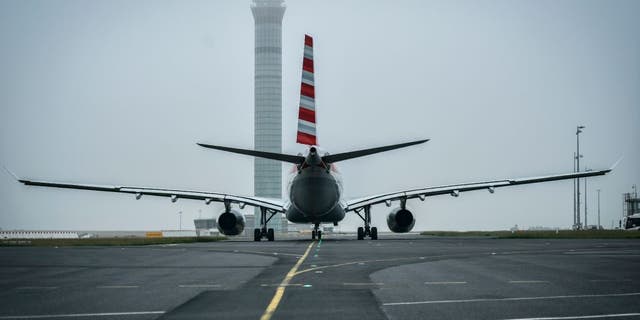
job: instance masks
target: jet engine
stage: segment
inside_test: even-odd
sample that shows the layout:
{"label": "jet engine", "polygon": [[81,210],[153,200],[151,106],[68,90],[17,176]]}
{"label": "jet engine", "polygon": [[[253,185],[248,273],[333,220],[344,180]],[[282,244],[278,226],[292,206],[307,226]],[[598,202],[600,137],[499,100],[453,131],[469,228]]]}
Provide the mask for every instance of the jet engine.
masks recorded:
{"label": "jet engine", "polygon": [[223,234],[232,236],[237,235],[243,232],[245,225],[245,221],[244,216],[239,212],[234,210],[231,210],[221,213],[217,221],[217,227],[219,231]]}
{"label": "jet engine", "polygon": [[415,224],[415,220],[413,214],[408,209],[399,207],[390,212],[387,218],[387,224],[390,230],[396,233],[405,233],[411,231]]}

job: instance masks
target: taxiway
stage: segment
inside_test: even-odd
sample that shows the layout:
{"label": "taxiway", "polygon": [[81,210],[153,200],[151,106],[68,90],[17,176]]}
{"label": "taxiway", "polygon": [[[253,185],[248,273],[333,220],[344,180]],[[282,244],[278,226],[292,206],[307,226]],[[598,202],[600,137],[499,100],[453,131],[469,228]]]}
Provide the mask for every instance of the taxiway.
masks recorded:
{"label": "taxiway", "polygon": [[640,240],[517,240],[474,238],[435,238],[416,235],[382,235],[378,241],[358,241],[350,237],[326,235],[322,241],[295,239],[266,242],[239,241],[136,247],[72,247],[58,248],[0,247],[0,319],[47,319],[70,318],[131,319],[258,319],[262,317],[277,319],[387,319],[589,319],[593,318],[640,319]]}

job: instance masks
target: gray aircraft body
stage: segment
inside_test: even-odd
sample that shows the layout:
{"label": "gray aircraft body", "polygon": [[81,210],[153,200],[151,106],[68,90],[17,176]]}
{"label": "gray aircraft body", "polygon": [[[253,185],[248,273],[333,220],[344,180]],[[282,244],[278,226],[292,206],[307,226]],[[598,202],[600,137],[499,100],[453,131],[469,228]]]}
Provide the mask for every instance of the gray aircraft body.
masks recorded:
{"label": "gray aircraft body", "polygon": [[124,193],[134,194],[137,200],[146,195],[169,197],[173,203],[180,199],[201,200],[207,205],[214,201],[224,203],[225,208],[218,218],[218,230],[225,235],[238,235],[244,231],[245,221],[243,214],[233,207],[243,208],[247,205],[260,208],[260,227],[254,229],[254,240],[259,241],[264,238],[273,241],[275,237],[273,228],[267,228],[270,220],[275,214],[283,214],[293,223],[313,224],[312,239],[321,238],[320,224],[329,223],[336,225],[345,218],[347,213],[354,213],[362,219],[364,226],[357,228],[357,237],[360,241],[366,237],[378,239],[378,232],[376,227],[371,226],[371,209],[373,205],[384,204],[389,207],[396,203],[395,207],[388,213],[386,221],[390,230],[394,232],[410,232],[415,224],[415,216],[406,206],[408,200],[417,199],[424,201],[428,197],[440,195],[450,195],[456,197],[462,192],[478,190],[487,190],[490,194],[500,187],[603,175],[610,172],[613,168],[583,172],[574,172],[536,177],[505,179],[419,188],[369,196],[357,199],[346,200],[342,198],[343,187],[340,175],[336,168],[335,163],[355,158],[424,143],[427,139],[380,147],[334,154],[321,153],[316,139],[315,92],[313,61],[313,40],[309,35],[305,37],[297,138],[297,143],[308,145],[305,155],[292,155],[253,150],[235,148],[199,143],[202,147],[285,162],[293,164],[292,176],[288,185],[288,199],[269,199],[251,196],[243,196],[214,192],[177,190],[158,188],[115,186],[56,182],[31,179],[15,178],[26,185]]}

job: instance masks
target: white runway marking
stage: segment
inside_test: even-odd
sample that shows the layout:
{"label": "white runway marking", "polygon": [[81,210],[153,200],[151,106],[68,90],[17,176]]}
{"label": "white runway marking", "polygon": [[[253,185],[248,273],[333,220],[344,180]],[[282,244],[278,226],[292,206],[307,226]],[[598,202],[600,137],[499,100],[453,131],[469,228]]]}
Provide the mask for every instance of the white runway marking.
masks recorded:
{"label": "white runway marking", "polygon": [[597,315],[575,316],[550,317],[523,318],[509,319],[506,320],[551,320],[574,319],[589,319],[604,318],[617,317],[621,317],[640,316],[640,313],[626,313],[624,314],[609,314]]}
{"label": "white runway marking", "polygon": [[[240,253],[253,254],[274,255],[281,255],[298,257],[299,259],[300,255],[299,254],[291,253],[273,252],[259,251],[239,250],[233,250],[233,253]],[[212,252],[218,252],[227,253],[230,251],[224,250],[217,250],[213,249],[207,251]]]}
{"label": "white runway marking", "polygon": [[103,286],[96,286],[96,288],[101,289],[126,289],[135,288],[139,288],[139,286],[135,285],[105,285]]}
{"label": "white runway marking", "polygon": [[540,300],[562,299],[581,298],[615,297],[640,296],[640,292],[636,292],[634,293],[606,294],[598,294],[576,295],[550,296],[524,297],[502,298],[497,298],[493,299],[489,298],[473,299],[449,300],[414,301],[410,302],[403,302],[383,303],[383,306],[415,305],[424,304],[435,304],[458,303],[488,302],[513,301]]}
{"label": "white runway marking", "polygon": [[467,284],[467,282],[465,281],[441,281],[439,282],[426,282],[423,284],[430,285],[447,285],[452,284],[456,285],[463,284]]}
{"label": "white runway marking", "polygon": [[[262,284],[259,286],[264,287],[277,287],[282,285],[280,284]],[[294,286],[304,286],[304,284],[298,283],[290,283],[282,286],[286,286],[289,287]]]}
{"label": "white runway marking", "polygon": [[634,256],[640,254],[640,252],[636,251],[624,250],[619,250],[617,251],[572,251],[564,252],[564,254],[575,255],[613,255]]}
{"label": "white runway marking", "polygon": [[509,283],[516,284],[528,284],[545,283],[549,283],[549,281],[541,280],[510,280]]}
{"label": "white runway marking", "polygon": [[385,284],[383,283],[343,283],[344,286],[378,286],[382,286]]}
{"label": "white runway marking", "polygon": [[59,288],[56,286],[21,286],[23,287],[18,287],[15,289],[22,290],[53,290]]}
{"label": "white runway marking", "polygon": [[218,284],[186,284],[184,285],[178,285],[178,287],[183,288],[217,288],[222,286]]}
{"label": "white runway marking", "polygon": [[85,317],[105,317],[122,316],[139,315],[160,314],[164,314],[166,311],[143,311],[141,312],[124,312],[102,313],[95,313],[73,314],[61,314],[39,315],[34,315],[12,316],[0,316],[0,319],[4,320],[13,319],[35,319],[58,318],[62,318]]}
{"label": "white runway marking", "polygon": [[593,279],[588,281],[592,282],[630,282],[633,280],[629,279]]}

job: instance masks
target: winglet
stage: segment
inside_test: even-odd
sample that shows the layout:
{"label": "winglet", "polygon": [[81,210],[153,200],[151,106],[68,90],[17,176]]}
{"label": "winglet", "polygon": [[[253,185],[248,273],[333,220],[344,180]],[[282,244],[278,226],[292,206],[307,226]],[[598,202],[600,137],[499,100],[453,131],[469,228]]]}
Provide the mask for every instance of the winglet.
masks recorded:
{"label": "winglet", "polygon": [[609,168],[610,172],[612,170],[623,160],[624,156],[622,156]]}
{"label": "winglet", "polygon": [[2,165],[3,169],[8,173],[17,181],[22,182],[13,172],[9,170],[6,166]]}

